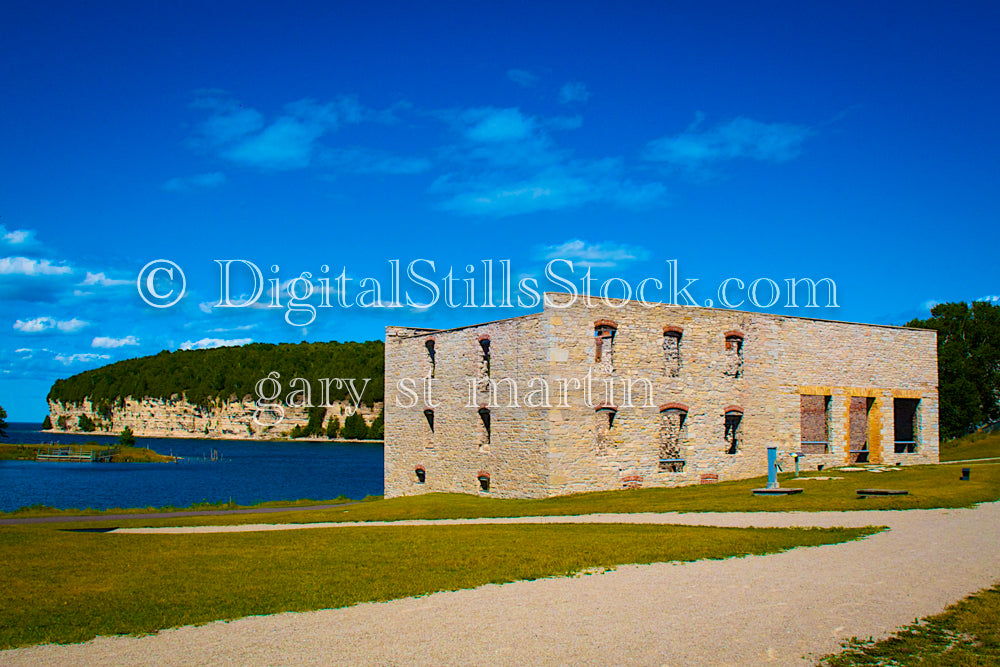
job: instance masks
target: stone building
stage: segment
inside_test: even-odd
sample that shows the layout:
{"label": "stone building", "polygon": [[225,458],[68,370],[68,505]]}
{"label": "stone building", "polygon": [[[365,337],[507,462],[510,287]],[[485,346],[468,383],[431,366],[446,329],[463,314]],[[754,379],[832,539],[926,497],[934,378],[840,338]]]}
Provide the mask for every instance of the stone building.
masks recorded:
{"label": "stone building", "polygon": [[523,498],[638,487],[668,487],[765,475],[767,446],[776,445],[787,470],[793,454],[801,453],[800,466],[811,470],[850,463],[914,464],[938,461],[938,406],[936,335],[934,331],[665,304],[568,302],[568,295],[548,294],[543,312],[444,331],[387,326],[385,344],[385,493],[386,497],[443,491]]}

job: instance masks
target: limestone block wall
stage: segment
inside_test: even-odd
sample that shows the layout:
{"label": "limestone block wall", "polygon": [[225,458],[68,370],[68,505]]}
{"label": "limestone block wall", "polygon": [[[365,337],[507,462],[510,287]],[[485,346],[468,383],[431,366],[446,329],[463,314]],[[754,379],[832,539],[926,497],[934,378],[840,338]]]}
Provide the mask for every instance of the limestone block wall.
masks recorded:
{"label": "limestone block wall", "polygon": [[[766,447],[776,444],[785,470],[793,469],[792,453],[806,452],[799,464],[806,469],[850,463],[862,447],[867,461],[895,465],[938,461],[936,340],[934,331],[846,323],[717,309],[598,302],[559,307],[566,295],[547,295],[552,301],[540,314],[447,331],[388,328],[386,339],[386,496],[441,490],[483,493],[475,478],[479,472],[489,473],[491,496],[532,497],[598,490],[692,484],[708,479],[728,480],[766,474]],[[895,453],[894,399],[918,400],[915,451]],[[424,415],[426,395],[406,408],[395,405],[399,380],[433,373],[433,433]],[[802,445],[802,396],[820,396],[821,415],[806,415],[826,423],[826,444]],[[496,397],[469,389],[468,380],[483,375],[482,337],[490,337],[489,381],[516,387],[515,402],[503,391]],[[492,427],[487,444],[475,404],[489,407]],[[862,411],[854,414],[855,445],[851,445],[851,398],[861,401]],[[425,343],[433,337],[436,357],[432,370]]]}
{"label": "limestone block wall", "polygon": [[[547,495],[546,414],[544,408],[533,408],[509,398],[512,385],[526,386],[532,377],[544,377],[546,370],[543,319],[540,314],[451,330],[435,331],[390,327],[386,331],[385,495],[389,497],[436,491],[458,491],[468,493],[487,493],[502,497],[536,497]],[[479,474],[489,475],[489,491],[483,490]],[[489,364],[484,364],[484,340],[489,340]],[[479,408],[488,406],[488,430]],[[418,476],[416,470],[423,469],[423,482]],[[427,342],[433,344],[433,362]],[[403,387],[415,392],[410,396]]]}

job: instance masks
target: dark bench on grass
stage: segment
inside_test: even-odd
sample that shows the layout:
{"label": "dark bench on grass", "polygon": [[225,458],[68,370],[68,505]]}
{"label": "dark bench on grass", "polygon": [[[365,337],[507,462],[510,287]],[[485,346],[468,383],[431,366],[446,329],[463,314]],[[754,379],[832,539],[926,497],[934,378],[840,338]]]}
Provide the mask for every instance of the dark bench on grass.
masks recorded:
{"label": "dark bench on grass", "polygon": [[889,496],[908,495],[908,490],[884,489],[858,489],[857,492],[858,496],[862,498],[872,496]]}

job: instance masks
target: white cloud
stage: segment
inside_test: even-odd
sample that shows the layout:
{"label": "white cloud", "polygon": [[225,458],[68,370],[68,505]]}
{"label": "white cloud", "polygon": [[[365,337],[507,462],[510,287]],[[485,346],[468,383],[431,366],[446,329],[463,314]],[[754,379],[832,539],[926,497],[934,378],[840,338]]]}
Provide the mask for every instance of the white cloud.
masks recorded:
{"label": "white cloud", "polygon": [[997,305],[1000,305],[1000,295],[986,295],[975,300],[981,302],[985,302]]}
{"label": "white cloud", "polygon": [[243,325],[225,328],[216,328],[208,330],[209,333],[227,333],[237,331],[248,331],[257,328],[258,324],[246,324],[248,325]]}
{"label": "white cloud", "polygon": [[461,214],[500,217],[550,210],[559,210],[597,203],[607,203],[626,208],[640,208],[657,203],[664,198],[667,189],[660,183],[636,183],[627,177],[622,162],[616,159],[571,161],[544,166],[533,173],[521,175],[515,170],[502,171],[494,169],[483,173],[477,178],[453,182],[447,179],[439,179],[431,190],[451,195],[439,205],[442,209]]}
{"label": "white cloud", "polygon": [[518,108],[508,108],[498,109],[490,107],[486,108],[477,108],[466,110],[461,116],[461,121],[468,125],[465,131],[465,136],[469,139],[476,142],[496,142],[519,141],[527,138],[533,134],[536,126],[534,119],[521,113]]}
{"label": "white cloud", "polygon": [[168,191],[186,191],[199,188],[214,188],[223,185],[226,181],[226,177],[224,173],[218,172],[210,172],[187,177],[175,177],[170,179],[161,185],[161,189]]}
{"label": "white cloud", "polygon": [[[195,107],[209,109],[212,115],[201,124],[200,135],[203,143],[227,160],[245,166],[276,171],[300,169],[310,166],[320,152],[322,138],[345,124],[362,122],[368,112],[352,97],[341,97],[324,105],[308,98],[287,104],[280,115],[268,123],[261,113],[230,100],[216,96],[196,102]],[[210,184],[216,184],[222,174],[206,176]]]}
{"label": "white cloud", "polygon": [[88,362],[98,360],[106,360],[110,359],[110,355],[91,353],[80,353],[71,355],[57,354],[54,358],[55,360],[67,365],[79,362]]}
{"label": "white cloud", "polygon": [[325,154],[323,164],[340,168],[344,171],[363,174],[376,173],[396,175],[408,175],[426,172],[431,168],[432,164],[429,159],[397,156],[379,151],[354,148],[356,149],[338,149]]}
{"label": "white cloud", "polygon": [[87,326],[88,322],[74,318],[62,322],[51,317],[44,316],[42,317],[26,320],[16,320],[13,326],[14,329],[25,333],[36,333],[55,329],[64,333],[73,333]]}
{"label": "white cloud", "polygon": [[60,275],[72,273],[72,269],[68,266],[54,265],[47,259],[36,260],[18,256],[16,257],[6,257],[0,258],[0,275],[25,275],[29,276],[50,275]]}
{"label": "white cloud", "polygon": [[573,159],[571,152],[557,147],[545,129],[571,130],[581,126],[581,119],[559,117],[548,119],[528,116],[516,108],[487,108],[468,109],[441,115],[455,126],[465,141],[441,152],[445,160],[453,162],[458,168],[437,178],[429,189],[432,193],[445,196],[437,206],[444,210],[465,215],[501,217],[542,211],[566,209],[594,203],[605,203],[631,208],[648,206],[662,199],[666,189],[659,183],[636,183],[629,178],[624,162],[621,158]]}
{"label": "white cloud", "polygon": [[584,83],[580,82],[568,82],[561,87],[559,93],[559,99],[561,103],[566,104],[581,102],[585,102],[592,96]]}
{"label": "white cloud", "polygon": [[574,239],[561,244],[539,247],[539,254],[546,260],[563,259],[571,260],[584,267],[612,267],[622,263],[647,259],[650,254],[645,248],[624,244],[608,243],[594,244],[578,239]]}
{"label": "white cloud", "polygon": [[0,238],[4,242],[10,245],[18,245],[20,246],[33,244],[35,232],[32,230],[14,230],[8,231],[4,225],[0,225]]}
{"label": "white cloud", "polygon": [[84,280],[79,284],[83,286],[98,285],[107,287],[114,286],[132,285],[135,281],[126,279],[110,279],[103,272],[93,273],[87,271]]}
{"label": "white cloud", "polygon": [[138,339],[131,335],[124,338],[115,338],[100,336],[93,338],[91,346],[95,348],[119,348],[125,346],[134,346],[139,344]]}
{"label": "white cloud", "polygon": [[699,113],[694,123],[685,132],[669,137],[657,139],[648,143],[645,152],[645,158],[650,161],[667,163],[683,168],[695,170],[715,162],[740,158],[778,162],[787,161],[801,154],[802,144],[813,132],[807,127],[781,123],[762,123],[742,116],[708,129],[699,129],[705,117]]}
{"label": "white cloud", "polygon": [[506,75],[509,80],[522,87],[531,87],[538,81],[538,76],[529,71],[521,69],[512,68],[507,71]]}
{"label": "white cloud", "polygon": [[205,337],[197,341],[185,341],[181,346],[181,350],[204,349],[232,346],[241,346],[252,342],[252,338],[231,339],[209,338]]}

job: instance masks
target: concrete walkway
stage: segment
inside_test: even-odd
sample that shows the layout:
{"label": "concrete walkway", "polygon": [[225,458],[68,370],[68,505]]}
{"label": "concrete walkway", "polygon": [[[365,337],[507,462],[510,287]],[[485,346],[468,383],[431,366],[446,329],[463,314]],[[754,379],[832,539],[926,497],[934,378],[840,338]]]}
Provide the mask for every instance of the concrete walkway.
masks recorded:
{"label": "concrete walkway", "polygon": [[884,636],[917,618],[941,612],[948,604],[1000,581],[1000,502],[969,509],[868,512],[604,515],[485,520],[491,522],[644,522],[734,526],[835,526],[889,525],[891,530],[851,543],[799,549],[773,555],[688,563],[625,566],[608,573],[513,583],[325,611],[280,614],[164,631],[154,636],[101,638],[79,645],[33,647],[0,653],[0,663],[7,665],[145,665],[244,664],[566,665],[694,665],[811,664],[817,656],[838,650],[842,640],[852,637]]}

